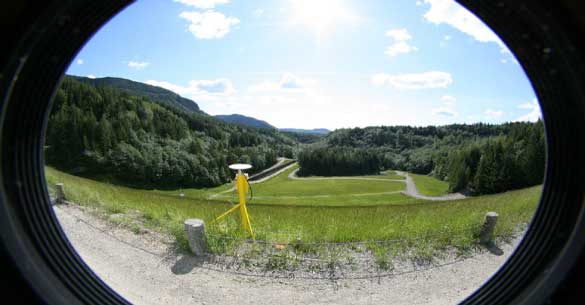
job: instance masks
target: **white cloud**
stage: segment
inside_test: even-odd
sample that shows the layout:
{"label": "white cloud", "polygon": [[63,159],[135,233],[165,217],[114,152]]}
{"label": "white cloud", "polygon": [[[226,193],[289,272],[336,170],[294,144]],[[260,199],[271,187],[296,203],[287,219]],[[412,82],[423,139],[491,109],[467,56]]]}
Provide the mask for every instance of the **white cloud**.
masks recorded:
{"label": "white cloud", "polygon": [[202,94],[225,95],[230,95],[235,93],[235,89],[230,79],[224,78],[220,78],[215,80],[195,80],[189,82],[189,86],[195,90],[196,94]]}
{"label": "white cloud", "polygon": [[441,41],[439,42],[439,46],[442,47],[443,47],[447,46],[448,42],[449,41],[450,41],[452,37],[449,35],[445,35]]}
{"label": "white cloud", "polygon": [[406,41],[412,39],[412,37],[408,32],[408,30],[404,28],[399,28],[401,29],[393,29],[389,30],[384,34],[387,36],[392,38],[396,41]]}
{"label": "white cloud", "polygon": [[372,76],[371,80],[374,85],[382,85],[387,84],[398,89],[418,89],[441,88],[447,88],[453,81],[451,74],[440,71],[428,71],[428,72],[409,74],[405,74],[391,75],[383,73],[376,74]]}
{"label": "white cloud", "polygon": [[184,87],[179,85],[177,85],[164,81],[148,80],[144,83],[154,86],[160,87],[174,92],[182,96],[190,95],[189,94],[190,91],[188,87]]}
{"label": "white cloud", "polygon": [[218,5],[226,4],[230,2],[230,0],[175,0],[173,1],[178,2],[188,6],[193,6],[200,9],[211,9]]}
{"label": "white cloud", "polygon": [[393,44],[387,47],[384,53],[392,57],[402,54],[407,54],[411,52],[419,50],[418,49],[418,48],[408,44],[407,42],[401,41]]}
{"label": "white cloud", "polygon": [[484,114],[487,118],[498,118],[502,116],[504,114],[502,110],[485,109]]}
{"label": "white cloud", "polygon": [[146,68],[151,63],[146,62],[130,61],[127,63],[128,67],[129,67],[133,69],[140,70]]}
{"label": "white cloud", "polygon": [[454,117],[458,115],[459,114],[452,109],[451,108],[442,106],[443,107],[440,107],[432,109],[432,114],[435,116],[439,116]]}
{"label": "white cloud", "polygon": [[234,17],[227,17],[222,13],[209,10],[202,13],[194,11],[192,12],[182,12],[179,16],[184,19],[188,20],[190,23],[188,30],[198,38],[201,39],[215,39],[224,37],[229,32],[231,27],[238,24],[240,20]]}
{"label": "white cloud", "polygon": [[236,91],[230,79],[223,78],[212,80],[192,80],[185,86],[178,85],[164,81],[148,80],[144,83],[164,88],[183,96],[188,96],[196,98],[224,97],[233,95]]}
{"label": "white cloud", "polygon": [[418,50],[418,48],[409,44],[407,41],[412,39],[412,37],[404,27],[400,29],[393,29],[389,30],[384,34],[389,37],[390,37],[394,40],[393,44],[387,47],[384,53],[392,57],[402,54],[406,54]]}
{"label": "white cloud", "polygon": [[442,100],[443,105],[437,108],[432,109],[432,115],[435,116],[452,117],[456,117],[459,115],[458,114],[453,108],[455,104],[456,98],[450,95],[445,95],[440,98],[441,102]]}
{"label": "white cloud", "polygon": [[458,30],[471,36],[478,41],[483,42],[492,42],[499,45],[502,53],[509,53],[509,51],[497,35],[477,17],[453,0],[425,0],[425,3],[430,4],[429,10],[424,14],[424,18],[429,22],[436,24],[447,24],[457,29]]}
{"label": "white cloud", "polygon": [[77,65],[82,65],[84,62],[84,60],[82,59],[77,59],[76,62]]}
{"label": "white cloud", "polygon": [[253,11],[253,15],[256,17],[261,17],[264,13],[265,12],[264,9],[257,9]]}
{"label": "white cloud", "polygon": [[87,75],[87,77],[91,79],[95,79],[97,77],[95,75],[91,74]]}
{"label": "white cloud", "polygon": [[316,84],[315,80],[307,78],[302,78],[298,76],[288,72],[283,74],[280,80],[276,82],[274,81],[265,81],[260,83],[256,85],[251,86],[249,89],[250,92],[256,92],[279,91],[300,91],[308,88]]}
{"label": "white cloud", "polygon": [[421,1],[417,1],[415,2],[416,6],[421,6],[422,4],[422,2]]}
{"label": "white cloud", "polygon": [[450,95],[445,95],[441,97],[441,101],[446,105],[449,106],[453,106],[455,104],[456,100],[456,98]]}
{"label": "white cloud", "polygon": [[514,122],[527,121],[534,122],[541,118],[541,112],[540,107],[536,99],[534,99],[530,102],[524,103],[518,106],[517,107],[517,108],[524,109],[528,109],[531,111],[530,112],[517,118],[517,119],[513,120]]}

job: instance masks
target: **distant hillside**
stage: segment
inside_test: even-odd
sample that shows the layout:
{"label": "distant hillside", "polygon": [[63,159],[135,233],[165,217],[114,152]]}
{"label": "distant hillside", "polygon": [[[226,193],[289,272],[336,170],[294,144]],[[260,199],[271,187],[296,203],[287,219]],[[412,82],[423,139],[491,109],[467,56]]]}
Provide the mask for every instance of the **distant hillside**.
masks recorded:
{"label": "distant hillside", "polygon": [[192,113],[197,112],[201,113],[202,112],[196,102],[180,96],[172,91],[159,87],[154,86],[143,83],[121,78],[110,77],[90,79],[86,77],[72,76],[67,76],[88,84],[99,87],[112,87],[118,89],[131,95],[137,96],[146,97],[153,101],[160,103],[182,108],[182,109]]}
{"label": "distant hillside", "polygon": [[295,133],[307,134],[322,135],[326,135],[330,133],[331,131],[327,129],[323,128],[310,129],[306,129],[286,128],[281,128],[280,131],[290,132]]}
{"label": "distant hillside", "polygon": [[225,122],[235,124],[262,129],[274,129],[276,128],[265,121],[250,117],[238,114],[232,114],[230,115],[215,115],[215,117]]}

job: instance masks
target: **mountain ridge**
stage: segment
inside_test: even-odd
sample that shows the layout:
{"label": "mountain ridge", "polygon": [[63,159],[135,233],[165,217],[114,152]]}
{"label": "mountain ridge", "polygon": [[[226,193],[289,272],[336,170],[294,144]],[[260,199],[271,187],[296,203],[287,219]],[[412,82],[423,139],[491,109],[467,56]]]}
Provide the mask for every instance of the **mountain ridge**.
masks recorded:
{"label": "mountain ridge", "polygon": [[205,114],[199,107],[197,103],[174,92],[164,88],[147,84],[142,82],[135,81],[123,78],[113,77],[93,78],[71,75],[66,75],[66,76],[81,82],[87,83],[99,87],[113,87],[132,95],[146,97],[156,102],[178,107],[191,113],[196,113]]}
{"label": "mountain ridge", "polygon": [[277,128],[265,121],[252,117],[239,114],[230,114],[228,115],[214,115],[214,117],[225,122],[235,124],[262,129],[277,129]]}

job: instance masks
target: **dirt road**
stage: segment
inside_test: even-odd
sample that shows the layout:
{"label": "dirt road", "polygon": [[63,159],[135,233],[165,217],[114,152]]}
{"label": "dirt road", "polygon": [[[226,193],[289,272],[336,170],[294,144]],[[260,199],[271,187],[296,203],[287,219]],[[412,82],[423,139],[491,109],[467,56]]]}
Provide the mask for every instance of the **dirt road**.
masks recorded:
{"label": "dirt road", "polygon": [[405,177],[406,189],[403,194],[410,196],[414,198],[435,201],[441,201],[454,200],[463,199],[467,197],[460,193],[452,193],[441,196],[429,196],[423,195],[419,193],[415,183],[411,176],[404,172],[396,171],[397,174]]}
{"label": "dirt road", "polygon": [[503,246],[504,255],[498,256],[486,252],[465,260],[428,270],[396,275],[391,277],[360,280],[279,279],[238,275],[227,271],[213,271],[193,257],[174,254],[169,237],[153,232],[137,234],[125,229],[114,227],[74,205],[54,207],[54,211],[69,239],[82,258],[104,281],[134,304],[232,304],[236,305],[305,304],[452,304],[461,300],[478,287],[499,268],[513,250],[515,245]]}

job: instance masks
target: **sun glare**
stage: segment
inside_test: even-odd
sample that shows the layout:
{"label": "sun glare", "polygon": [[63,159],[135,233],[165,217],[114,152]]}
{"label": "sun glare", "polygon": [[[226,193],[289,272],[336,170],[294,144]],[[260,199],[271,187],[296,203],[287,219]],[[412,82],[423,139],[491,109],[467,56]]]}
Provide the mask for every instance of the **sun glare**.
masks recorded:
{"label": "sun glare", "polygon": [[319,37],[321,36],[334,27],[336,23],[347,21],[352,21],[354,18],[343,1],[341,0],[320,0],[316,1],[312,0],[292,0],[293,14],[293,23],[309,27],[316,32]]}

